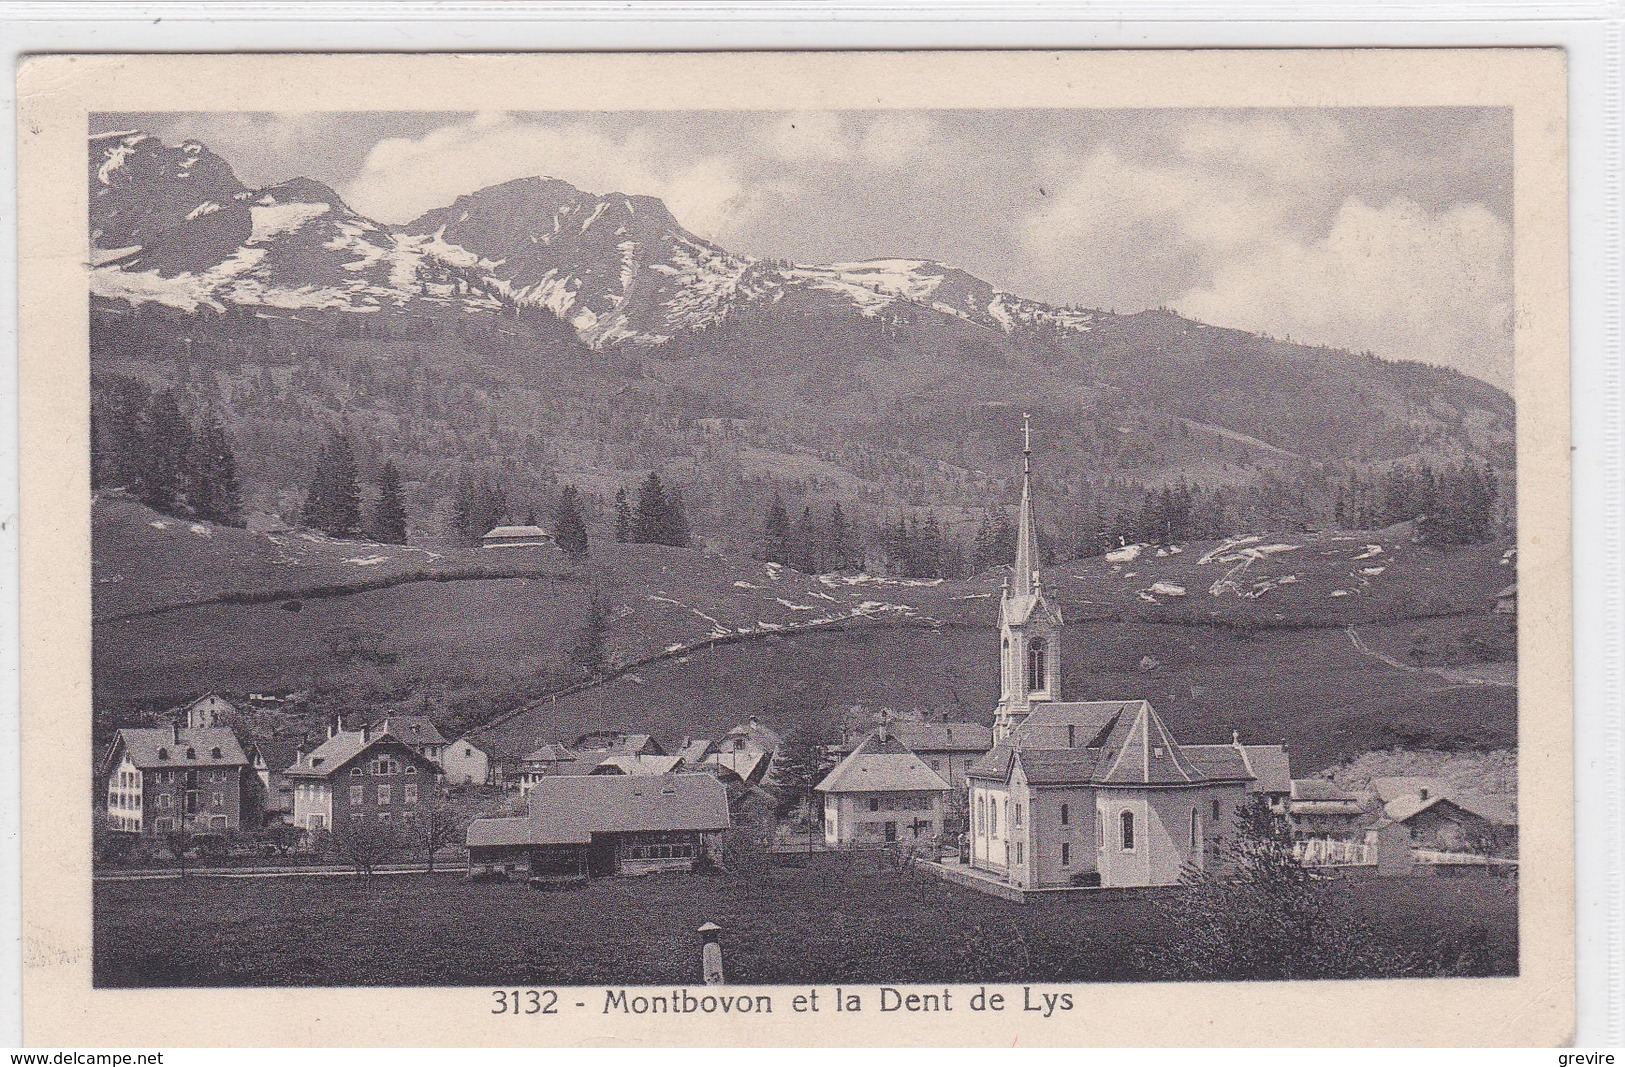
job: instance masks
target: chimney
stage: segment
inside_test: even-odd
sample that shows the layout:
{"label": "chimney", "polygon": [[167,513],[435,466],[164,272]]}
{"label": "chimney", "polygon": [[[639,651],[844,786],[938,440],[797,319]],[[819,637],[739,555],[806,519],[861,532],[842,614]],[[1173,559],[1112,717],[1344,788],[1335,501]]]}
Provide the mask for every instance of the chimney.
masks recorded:
{"label": "chimney", "polygon": [[1075,736],[1076,728],[1074,724],[1068,724],[1067,729],[1067,748],[1075,748]]}
{"label": "chimney", "polygon": [[1240,739],[1239,730],[1233,730],[1232,741],[1233,746],[1240,747]]}
{"label": "chimney", "polygon": [[759,727],[759,721],[757,717],[753,716],[748,721],[748,725],[751,730],[757,730]]}
{"label": "chimney", "polygon": [[1425,786],[1419,789],[1419,798],[1423,801],[1429,800],[1429,791]]}
{"label": "chimney", "polygon": [[171,743],[175,745],[179,745],[179,728],[178,721],[172,721],[170,725],[171,729],[172,739]]}

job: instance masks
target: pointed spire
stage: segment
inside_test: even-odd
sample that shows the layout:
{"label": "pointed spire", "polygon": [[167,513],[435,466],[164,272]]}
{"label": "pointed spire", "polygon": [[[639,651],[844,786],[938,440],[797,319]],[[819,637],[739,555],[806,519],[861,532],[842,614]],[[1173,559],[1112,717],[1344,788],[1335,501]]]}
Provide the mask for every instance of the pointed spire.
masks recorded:
{"label": "pointed spire", "polygon": [[1036,571],[1040,558],[1036,538],[1036,525],[1032,514],[1030,414],[1024,413],[1023,481],[1019,510],[1015,560],[1012,577],[1012,593],[1017,596],[1028,596],[1034,592]]}

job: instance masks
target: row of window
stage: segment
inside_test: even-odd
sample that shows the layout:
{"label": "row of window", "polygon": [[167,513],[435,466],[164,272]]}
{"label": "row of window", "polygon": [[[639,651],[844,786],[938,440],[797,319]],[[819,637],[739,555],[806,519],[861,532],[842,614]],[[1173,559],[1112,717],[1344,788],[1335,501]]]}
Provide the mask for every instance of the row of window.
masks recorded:
{"label": "row of window", "polygon": [[[196,749],[188,746],[184,751],[184,758],[188,760],[194,760],[198,758]],[[210,749],[210,758],[217,759],[224,759],[223,750],[217,746]],[[169,749],[160,747],[157,752],[158,760],[165,761],[170,759]]]}
{"label": "row of window", "polygon": [[[154,782],[161,784],[170,784],[176,782],[178,773],[194,774],[199,772],[160,771],[153,773],[152,778]],[[227,770],[220,769],[204,772],[201,780],[213,782],[223,782],[228,781],[231,775]]]}
{"label": "row of window", "polygon": [[403,771],[402,763],[392,756],[382,755],[373,759],[369,764],[365,765],[358,763],[353,766],[350,772],[352,776],[362,776],[368,773],[379,776],[386,776],[402,774],[413,775],[418,773],[417,765],[410,763],[405,764]]}
{"label": "row of window", "polygon": [[[392,785],[379,783],[376,787],[376,802],[380,805],[388,805],[392,802],[393,794]],[[402,799],[405,804],[414,806],[419,800],[417,783],[408,783],[403,786]],[[349,803],[353,806],[362,805],[365,800],[365,787],[361,785],[351,785],[349,792]]]}
{"label": "row of window", "polygon": [[869,812],[932,810],[932,797],[928,794],[902,794],[868,798],[868,808]]}
{"label": "row of window", "polygon": [[678,858],[693,858],[696,853],[692,841],[666,844],[633,844],[625,847],[625,858],[635,860]]}

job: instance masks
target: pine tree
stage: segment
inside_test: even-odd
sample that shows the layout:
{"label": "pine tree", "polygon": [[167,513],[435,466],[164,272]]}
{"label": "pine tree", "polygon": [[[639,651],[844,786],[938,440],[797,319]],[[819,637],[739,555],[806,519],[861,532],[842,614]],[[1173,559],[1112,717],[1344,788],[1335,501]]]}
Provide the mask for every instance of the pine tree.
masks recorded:
{"label": "pine tree", "polygon": [[688,547],[691,539],[691,532],[683,500],[681,489],[674,487],[668,497],[666,518],[662,543],[675,547]]}
{"label": "pine tree", "polygon": [[974,537],[971,561],[972,570],[979,574],[995,565],[994,552],[994,532],[989,514],[984,510],[981,522]]}
{"label": "pine tree", "polygon": [[849,565],[850,547],[848,543],[849,535],[846,518],[840,502],[836,501],[832,506],[830,516],[825,530],[824,567],[832,571],[846,570]]}
{"label": "pine tree", "polygon": [[145,384],[134,378],[117,374],[92,374],[91,433],[91,476],[93,488],[137,488],[140,482],[141,434],[146,410],[151,400],[150,391]]}
{"label": "pine tree", "polygon": [[781,564],[788,564],[790,532],[789,519],[781,496],[776,490],[773,495],[763,527],[761,551],[763,561]]}
{"label": "pine tree", "polygon": [[402,488],[399,474],[391,460],[386,460],[380,469],[378,482],[379,498],[373,509],[368,526],[368,537],[375,542],[404,545],[407,541],[407,520],[402,499]]}
{"label": "pine tree", "polygon": [[652,471],[639,487],[638,499],[633,522],[632,540],[637,543],[652,544],[663,543],[668,532],[669,514],[669,504],[664,487],[657,473]]}
{"label": "pine tree", "polygon": [[820,532],[809,505],[805,507],[790,535],[789,551],[791,567],[808,574],[818,573],[821,567],[819,548]]}
{"label": "pine tree", "polygon": [[573,485],[566,485],[560,493],[554,513],[555,536],[559,547],[572,556],[579,558],[587,555],[589,546],[588,534],[577,488]]}
{"label": "pine tree", "polygon": [[616,517],[615,524],[615,540],[619,543],[628,543],[632,541],[633,525],[633,518],[625,488],[619,488],[615,496]]}
{"label": "pine tree", "polygon": [[196,452],[189,467],[190,486],[188,493],[192,508],[198,517],[224,525],[239,527],[243,526],[241,488],[234,456],[224,427],[212,413],[204,416],[195,439]]}
{"label": "pine tree", "polygon": [[343,432],[335,432],[318,457],[302,515],[302,523],[336,537],[353,536],[361,526],[360,496],[355,458],[347,437]]}
{"label": "pine tree", "polygon": [[191,426],[181,414],[173,389],[165,389],[154,395],[144,411],[138,430],[138,459],[135,465],[139,480],[139,497],[148,507],[177,515],[185,505],[189,480],[188,473],[195,448]]}

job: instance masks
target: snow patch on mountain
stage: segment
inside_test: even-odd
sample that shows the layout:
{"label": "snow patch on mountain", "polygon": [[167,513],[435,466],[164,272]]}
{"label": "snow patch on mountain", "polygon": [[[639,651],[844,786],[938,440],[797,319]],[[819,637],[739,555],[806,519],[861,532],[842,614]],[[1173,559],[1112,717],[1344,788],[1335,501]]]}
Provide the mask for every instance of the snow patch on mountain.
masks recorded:
{"label": "snow patch on mountain", "polygon": [[112,185],[111,177],[114,172],[123,166],[127,159],[134,154],[137,145],[148,138],[144,135],[138,134],[126,137],[107,151],[97,173],[98,179],[103,186]]}
{"label": "snow patch on mountain", "polygon": [[329,204],[295,202],[287,203],[267,202],[268,198],[263,198],[251,207],[251,235],[247,243],[251,245],[266,244],[278,235],[296,230],[312,220],[328,213],[332,209]]}

